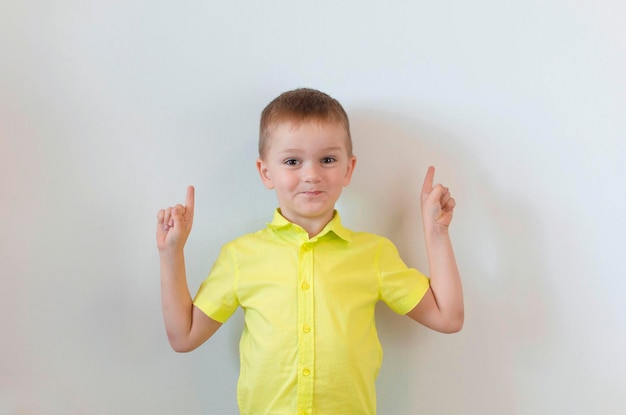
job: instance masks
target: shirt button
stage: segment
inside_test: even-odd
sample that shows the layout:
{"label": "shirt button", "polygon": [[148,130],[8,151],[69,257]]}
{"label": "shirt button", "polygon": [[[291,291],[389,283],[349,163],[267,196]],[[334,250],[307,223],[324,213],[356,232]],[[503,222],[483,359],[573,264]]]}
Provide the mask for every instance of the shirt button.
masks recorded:
{"label": "shirt button", "polygon": [[304,325],[302,329],[304,333],[309,333],[310,331],[311,330],[309,325]]}
{"label": "shirt button", "polygon": [[301,289],[308,290],[310,287],[309,283],[305,282],[303,282],[301,286],[303,288]]}
{"label": "shirt button", "polygon": [[311,372],[310,369],[306,368],[302,370],[302,374],[305,376],[309,376]]}

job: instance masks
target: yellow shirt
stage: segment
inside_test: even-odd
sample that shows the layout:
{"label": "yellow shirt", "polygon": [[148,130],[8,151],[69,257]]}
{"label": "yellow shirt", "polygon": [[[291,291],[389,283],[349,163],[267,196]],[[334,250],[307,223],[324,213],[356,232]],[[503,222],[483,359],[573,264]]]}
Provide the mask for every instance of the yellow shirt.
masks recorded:
{"label": "yellow shirt", "polygon": [[353,232],[343,227],[337,213],[317,237],[309,238],[305,230],[282,217],[277,209],[272,220],[266,229],[240,237],[224,246],[207,279],[202,284],[193,303],[207,315],[218,322],[224,322],[241,306],[244,311],[245,324],[240,343],[240,375],[238,385],[238,402],[241,415],[294,415],[298,414],[331,415],[376,414],[375,380],[382,362],[382,349],[377,336],[375,321],[375,305],[380,299],[398,314],[406,314],[419,302],[429,287],[429,280],[417,270],[408,268],[401,259],[394,245],[388,239],[368,233]]}

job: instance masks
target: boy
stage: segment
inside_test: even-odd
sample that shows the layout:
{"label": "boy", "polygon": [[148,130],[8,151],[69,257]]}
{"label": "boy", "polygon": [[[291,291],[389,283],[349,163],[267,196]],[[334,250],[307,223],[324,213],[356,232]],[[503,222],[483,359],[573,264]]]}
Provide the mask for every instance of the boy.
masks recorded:
{"label": "boy", "polygon": [[157,242],[160,255],[163,314],[170,345],[178,352],[191,351],[208,339],[240,306],[244,309],[245,326],[240,342],[241,371],[238,386],[238,403],[242,415],[297,414],[335,415],[342,414],[376,414],[375,381],[382,359],[382,351],[377,337],[374,316],[375,304],[382,299],[397,313],[406,315],[432,329],[449,333],[459,331],[463,323],[463,298],[461,284],[448,232],[455,204],[446,187],[433,185],[434,169],[428,168],[421,196],[422,217],[431,276],[430,280],[418,271],[406,267],[390,240],[369,233],[353,232],[343,227],[334,206],[344,187],[349,184],[357,162],[352,150],[348,118],[340,104],[328,95],[312,89],[296,89],[282,94],[270,103],[262,112],[257,168],[263,184],[276,192],[279,207],[266,229],[238,238],[224,246],[210,273],[193,301],[187,288],[183,248],[191,230],[194,213],[194,188],[189,186],[185,206],[179,205],[158,211]]}

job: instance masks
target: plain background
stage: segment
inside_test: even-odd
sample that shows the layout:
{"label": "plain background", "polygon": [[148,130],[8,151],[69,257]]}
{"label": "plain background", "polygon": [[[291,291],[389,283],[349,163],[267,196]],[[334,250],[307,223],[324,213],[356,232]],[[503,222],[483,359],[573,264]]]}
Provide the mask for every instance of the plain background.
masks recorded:
{"label": "plain background", "polygon": [[622,1],[396,1],[240,2],[139,0],[59,1],[1,0],[0,5],[0,276],[0,413],[13,415],[66,414],[236,414],[237,343],[242,324],[240,311],[210,341],[191,354],[176,354],[169,348],[161,319],[158,259],[154,238],[157,209],[183,201],[187,184],[197,185],[197,216],[187,251],[190,290],[195,293],[223,243],[245,232],[257,230],[270,220],[276,197],[262,187],[255,171],[257,125],[261,109],[281,91],[304,86],[319,88],[340,100],[350,115],[358,163],[354,180],[338,206],[348,226],[392,237],[407,263],[427,272],[418,202],[420,186],[428,164],[437,166],[436,179],[450,186],[458,205],[451,230],[466,294],[466,328],[452,336],[433,333],[380,306],[377,321],[386,356],[378,381],[379,414],[617,414],[626,412],[626,268],[624,264],[626,149],[626,4]]}

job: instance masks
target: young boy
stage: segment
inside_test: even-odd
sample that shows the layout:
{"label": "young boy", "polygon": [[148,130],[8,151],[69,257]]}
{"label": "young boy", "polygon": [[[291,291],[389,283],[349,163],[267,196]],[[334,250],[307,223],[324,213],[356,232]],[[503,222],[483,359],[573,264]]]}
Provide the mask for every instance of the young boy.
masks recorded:
{"label": "young boy", "polygon": [[312,89],[296,89],[282,94],[270,103],[262,112],[257,167],[263,184],[276,192],[279,207],[267,228],[238,238],[224,246],[210,273],[193,301],[187,288],[183,248],[191,230],[194,213],[194,187],[188,187],[185,207],[180,204],[158,212],[157,241],[160,256],[163,315],[170,344],[178,352],[192,351],[208,339],[241,305],[244,311],[245,324],[240,343],[240,376],[238,384],[238,404],[242,415],[296,414],[336,415],[376,414],[375,380],[383,357],[375,326],[375,304],[381,300],[397,313],[406,315],[432,329],[448,333],[459,331],[463,325],[464,311],[461,283],[448,232],[455,204],[446,187],[433,185],[434,169],[428,168],[421,195],[421,207],[431,279],[404,264],[393,244],[383,237],[344,228],[334,208],[343,188],[349,184],[356,164],[352,149],[348,118],[340,104],[328,95]]}

